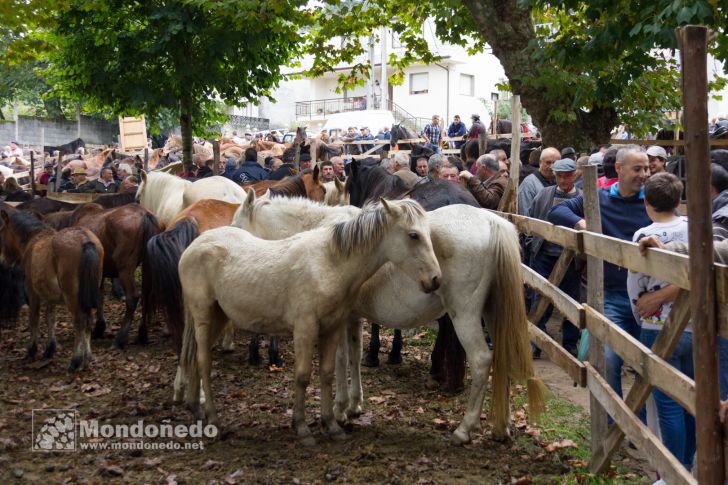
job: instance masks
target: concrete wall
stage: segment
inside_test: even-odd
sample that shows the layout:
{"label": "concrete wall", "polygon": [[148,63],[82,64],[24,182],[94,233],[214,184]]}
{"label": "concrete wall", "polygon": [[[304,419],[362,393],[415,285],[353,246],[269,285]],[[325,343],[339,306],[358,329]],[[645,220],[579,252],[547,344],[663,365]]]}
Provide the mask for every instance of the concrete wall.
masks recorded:
{"label": "concrete wall", "polygon": [[[52,145],[62,145],[80,137],[88,144],[104,145],[118,142],[119,131],[118,123],[89,117],[81,116],[80,123],[76,120],[61,121],[20,116],[17,122],[0,122],[0,145],[4,146],[12,141],[16,141],[23,145],[32,145],[37,146],[43,143],[47,146]],[[41,140],[41,128],[44,128],[44,141]]]}

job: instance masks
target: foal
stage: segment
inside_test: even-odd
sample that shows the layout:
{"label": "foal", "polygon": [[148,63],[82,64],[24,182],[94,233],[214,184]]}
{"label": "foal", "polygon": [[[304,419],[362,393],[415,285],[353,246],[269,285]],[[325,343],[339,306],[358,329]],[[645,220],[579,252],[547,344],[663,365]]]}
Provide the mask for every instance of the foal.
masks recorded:
{"label": "foal", "polygon": [[67,228],[57,232],[36,218],[33,214],[17,211],[11,214],[3,210],[0,214],[0,235],[3,258],[10,264],[20,263],[24,273],[29,309],[31,340],[28,350],[28,358],[34,358],[37,351],[38,327],[41,302],[46,302],[46,320],[48,327],[48,342],[43,357],[50,358],[56,350],[54,305],[63,302],[73,316],[75,333],[74,353],[70,366],[71,372],[85,367],[91,358],[90,338],[91,334],[91,309],[98,309],[104,252],[100,241],[90,230],[78,227]]}
{"label": "foal", "polygon": [[[320,356],[321,403],[321,420],[326,433],[338,441],[346,436],[333,415],[332,388],[336,350],[346,318],[351,312],[352,298],[366,280],[389,260],[418,282],[423,291],[432,292],[439,287],[440,269],[432,248],[429,228],[422,207],[414,201],[382,202],[380,206],[366,209],[354,219],[278,241],[261,240],[238,228],[228,227],[211,230],[198,237],[181,256],[179,270],[188,318],[185,329],[182,352],[175,382],[175,400],[180,401],[186,384],[185,400],[196,415],[199,411],[201,377],[206,399],[202,409],[209,422],[216,425],[217,416],[210,384],[211,346],[228,320],[248,332],[274,334],[293,334],[295,354],[295,397],[293,425],[303,445],[313,445],[315,441],[305,421],[305,392],[310,379],[314,347],[318,344]],[[295,291],[305,282],[308,292]]]}

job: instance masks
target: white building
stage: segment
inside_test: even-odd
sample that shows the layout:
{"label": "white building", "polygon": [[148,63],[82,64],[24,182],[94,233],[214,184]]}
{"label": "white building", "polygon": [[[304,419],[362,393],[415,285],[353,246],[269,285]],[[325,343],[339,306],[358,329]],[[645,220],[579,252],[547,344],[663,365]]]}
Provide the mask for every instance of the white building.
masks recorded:
{"label": "white building", "polygon": [[[352,70],[350,65],[342,65],[318,78],[303,78],[284,82],[272,97],[277,101],[263,100],[259,107],[259,116],[270,119],[271,128],[305,125],[313,132],[324,125],[328,114],[370,108],[390,109],[394,113],[396,121],[409,120],[409,124],[421,128],[435,114],[441,115],[447,126],[457,113],[468,126],[471,114],[478,113],[487,124],[493,104],[491,98],[498,95],[496,84],[506,79],[499,59],[487,52],[470,57],[464,48],[444,44],[434,36],[434,30],[425,25],[430,48],[443,58],[438,62],[430,65],[418,64],[405,68],[403,83],[395,86],[388,83],[386,107],[381,105],[381,89],[380,84],[382,51],[380,41],[374,47],[374,106],[367,106],[367,88],[358,86],[352,90],[337,92],[339,74]],[[387,58],[390,52],[400,53],[403,49],[396,35],[387,35]],[[303,60],[302,65],[307,67],[313,61],[309,58]],[[394,75],[395,71],[390,65],[387,70],[388,76]],[[301,74],[300,70],[288,70],[289,74]],[[382,127],[370,127],[375,134]]]}

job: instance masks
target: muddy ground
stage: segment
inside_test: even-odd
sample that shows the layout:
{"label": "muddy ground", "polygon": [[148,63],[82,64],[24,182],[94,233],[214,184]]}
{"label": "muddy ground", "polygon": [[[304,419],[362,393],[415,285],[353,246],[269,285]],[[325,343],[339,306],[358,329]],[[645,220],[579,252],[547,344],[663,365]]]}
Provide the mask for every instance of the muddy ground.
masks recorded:
{"label": "muddy ground", "polygon": [[[484,430],[467,446],[454,446],[449,438],[463,414],[466,394],[451,396],[425,388],[432,337],[424,332],[406,340],[403,365],[363,369],[366,412],[352,425],[347,443],[332,443],[322,436],[318,422],[319,398],[315,373],[307,402],[308,417],[319,444],[311,450],[298,445],[290,425],[293,391],[291,365],[293,358],[290,340],[282,339],[283,371],[247,365],[246,339],[238,337],[235,352],[223,355],[217,348],[214,355],[213,389],[223,430],[216,439],[201,439],[204,450],[83,450],[60,452],[31,451],[33,409],[74,409],[78,419],[97,419],[100,424],[133,424],[143,419],[145,424],[192,424],[192,416],[184,407],[171,403],[172,383],[176,366],[175,356],[159,325],[152,327],[148,346],[133,343],[124,351],[111,349],[111,339],[123,312],[120,302],[107,302],[111,326],[105,339],[93,342],[94,363],[70,383],[67,372],[73,335],[67,312],[59,310],[58,353],[53,360],[26,361],[24,348],[28,340],[27,317],[24,313],[18,327],[1,330],[0,348],[0,483],[28,482],[63,483],[105,483],[111,481],[135,483],[443,483],[559,483],[594,480],[585,473],[583,445],[589,440],[584,411],[573,405],[545,430],[529,422],[522,406],[522,388],[514,391],[514,441],[504,444],[491,440],[487,402],[481,417]],[[620,457],[610,480],[618,483],[648,481],[632,457]],[[105,441],[81,439],[86,446]],[[179,440],[180,445],[201,440],[188,438]],[[381,351],[387,351],[390,341],[385,337]],[[147,443],[168,442],[164,439],[146,439]],[[104,440],[132,443],[138,439]],[[552,401],[554,409],[568,404]]]}

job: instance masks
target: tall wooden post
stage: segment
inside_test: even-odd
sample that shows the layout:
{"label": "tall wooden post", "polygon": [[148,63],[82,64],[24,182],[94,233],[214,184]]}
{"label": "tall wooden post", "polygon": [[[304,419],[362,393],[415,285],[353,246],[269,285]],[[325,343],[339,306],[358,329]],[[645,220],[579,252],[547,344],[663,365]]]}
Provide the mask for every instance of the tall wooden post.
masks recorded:
{"label": "tall wooden post", "polygon": [[33,149],[30,152],[30,174],[31,194],[34,198],[36,194],[35,166],[35,155]]}
{"label": "tall wooden post", "polygon": [[56,175],[54,185],[54,192],[58,192],[60,185],[61,181],[62,169],[62,164],[61,164],[63,156],[63,150],[58,151],[56,170]]}
{"label": "tall wooden post", "polygon": [[512,117],[512,133],[511,148],[509,185],[513,190],[513,194],[512,213],[518,214],[518,203],[517,190],[520,173],[520,149],[521,145],[520,122],[520,114],[521,108],[520,95],[513,95],[511,99]]}
{"label": "tall wooden post", "polygon": [[220,151],[220,140],[213,140],[212,145],[213,143],[213,169],[212,171],[214,176],[219,174]]}
{"label": "tall wooden post", "polygon": [[144,149],[144,153],[143,168],[146,173],[148,171],[149,161],[149,149],[147,148]]}
{"label": "tall wooden post", "polygon": [[693,358],[695,370],[696,420],[697,442],[697,477],[699,483],[707,485],[723,484],[724,468],[722,448],[722,428],[719,422],[719,382],[717,348],[717,336],[714,262],[711,216],[710,177],[706,176],[710,171],[709,144],[707,122],[707,40],[708,32],[706,27],[690,25],[677,30],[681,56],[682,84],[685,130],[685,153],[688,160],[687,169],[687,186],[689,233],[689,256],[691,317],[693,328]]}
{"label": "tall wooden post", "polygon": [[478,156],[482,156],[482,155],[486,154],[487,146],[487,133],[483,132],[486,130],[480,130],[478,133],[477,139],[478,143]]}
{"label": "tall wooden post", "polygon": [[[602,233],[602,229],[597,180],[597,165],[585,165],[583,169],[584,208],[587,230],[597,233]],[[603,313],[604,300],[603,277],[603,261],[597,257],[587,256],[587,304],[600,313]],[[593,453],[598,450],[607,431],[607,415],[596,397],[590,393],[591,435],[591,448]],[[593,335],[589,335],[589,350],[588,361],[601,375],[605,375],[605,360],[603,343]]]}

